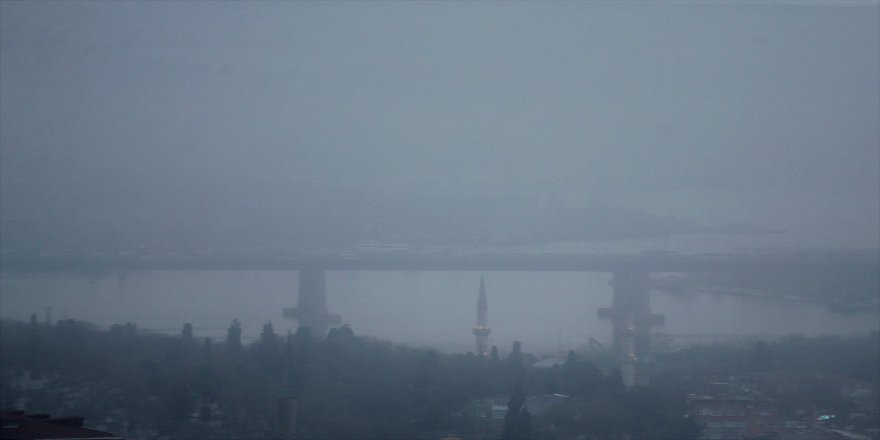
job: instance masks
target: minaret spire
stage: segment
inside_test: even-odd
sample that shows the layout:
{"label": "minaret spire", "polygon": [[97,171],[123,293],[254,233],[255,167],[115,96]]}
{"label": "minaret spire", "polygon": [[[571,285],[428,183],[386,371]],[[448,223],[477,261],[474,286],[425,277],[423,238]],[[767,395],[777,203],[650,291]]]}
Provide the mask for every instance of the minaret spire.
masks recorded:
{"label": "minaret spire", "polygon": [[473,329],[476,342],[476,353],[478,356],[485,357],[488,352],[488,336],[492,330],[488,326],[488,307],[484,280],[481,275],[477,309],[477,322]]}

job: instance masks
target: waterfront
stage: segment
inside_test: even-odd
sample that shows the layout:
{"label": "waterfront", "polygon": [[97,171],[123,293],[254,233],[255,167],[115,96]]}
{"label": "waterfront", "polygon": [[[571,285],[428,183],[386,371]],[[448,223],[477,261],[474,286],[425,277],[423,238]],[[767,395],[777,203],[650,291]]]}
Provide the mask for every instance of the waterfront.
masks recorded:
{"label": "waterfront", "polygon": [[[99,276],[86,274],[29,274],[6,272],[0,278],[0,318],[25,320],[34,312],[43,320],[48,305],[54,320],[70,318],[92,322],[103,327],[116,323],[132,322],[143,328],[166,333],[177,332],[185,321],[194,324],[197,336],[223,338],[230,322],[237,317],[243,324],[244,340],[256,339],[263,323],[271,321],[280,334],[295,328],[295,322],[281,317],[281,309],[296,305],[297,273],[288,271],[140,271]],[[329,271],[327,305],[331,312],[341,314],[344,323],[350,324],[356,333],[416,346],[428,346],[451,352],[472,350],[477,291],[481,274],[476,272]],[[597,309],[611,304],[610,274],[575,272],[485,272],[492,340],[504,353],[515,340],[522,340],[525,350],[540,354],[581,347],[592,337],[603,343],[610,343],[610,323],[597,317]],[[773,337],[793,333],[809,335],[863,333],[878,329],[878,315],[873,312],[837,314],[820,305],[775,299],[700,292],[671,293],[651,291],[652,311],[666,316],[666,323],[655,331],[672,335],[676,344],[729,336]]]}

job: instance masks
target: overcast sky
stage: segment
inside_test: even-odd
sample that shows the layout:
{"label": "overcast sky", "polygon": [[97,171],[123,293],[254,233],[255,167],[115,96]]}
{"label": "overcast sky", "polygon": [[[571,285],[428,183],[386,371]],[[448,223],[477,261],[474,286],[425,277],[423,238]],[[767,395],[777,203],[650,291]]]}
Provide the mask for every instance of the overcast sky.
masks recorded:
{"label": "overcast sky", "polygon": [[878,2],[660,2],[240,2],[182,1],[150,2],[4,1],[0,3],[0,127],[3,216],[36,217],[52,215],[52,205],[66,201],[86,207],[139,201],[159,197],[217,197],[234,204],[260,193],[265,204],[311,179],[382,191],[403,183],[413,194],[439,183],[462,191],[462,182],[494,181],[520,191],[562,181],[569,199],[634,207],[704,222],[751,222],[789,230],[791,244],[857,247],[880,246],[880,43]]}

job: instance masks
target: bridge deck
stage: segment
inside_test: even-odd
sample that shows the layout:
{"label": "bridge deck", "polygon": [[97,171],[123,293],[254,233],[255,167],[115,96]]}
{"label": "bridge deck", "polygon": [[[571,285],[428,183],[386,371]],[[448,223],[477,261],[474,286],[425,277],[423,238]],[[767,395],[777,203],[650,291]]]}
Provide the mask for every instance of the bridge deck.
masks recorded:
{"label": "bridge deck", "polygon": [[126,271],[151,270],[292,270],[319,269],[335,271],[567,271],[590,272],[679,272],[688,273],[711,272],[836,272],[842,274],[880,275],[880,264],[867,259],[834,257],[824,258],[808,258],[761,256],[748,257],[682,256],[554,255],[503,255],[433,256],[395,254],[358,257],[341,256],[280,258],[194,258],[172,259],[138,258],[94,259],[5,259],[0,262],[0,271]]}

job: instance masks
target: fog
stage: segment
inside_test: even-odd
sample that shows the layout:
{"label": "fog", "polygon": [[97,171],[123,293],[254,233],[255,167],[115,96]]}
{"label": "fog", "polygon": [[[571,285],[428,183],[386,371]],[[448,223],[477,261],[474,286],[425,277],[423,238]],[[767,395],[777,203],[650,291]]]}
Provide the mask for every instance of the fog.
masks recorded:
{"label": "fog", "polygon": [[880,1],[709,2],[575,1],[0,1],[0,399],[4,436],[51,438],[60,429],[76,438],[458,439],[675,438],[875,438],[880,430],[880,226]]}
{"label": "fog", "polygon": [[[241,2],[7,2],[1,4],[0,149],[3,252],[7,255],[68,251],[79,253],[295,252],[332,244],[336,250],[364,240],[433,245],[592,240],[607,248],[607,240],[672,237],[679,232],[736,225],[785,232],[758,236],[707,237],[719,251],[747,247],[877,248],[880,238],[878,14],[876,2],[719,3],[649,3]],[[548,236],[559,224],[581,232]]]}
{"label": "fog", "polygon": [[[241,320],[245,342],[258,340],[261,325],[270,321],[279,333],[297,330],[297,321],[282,318],[281,310],[296,304],[296,273],[277,271],[158,271],[129,273],[125,276],[92,277],[58,274],[50,276],[5,276],[0,281],[4,302],[0,318],[22,319],[34,311],[43,319],[48,304],[53,319],[81,319],[104,327],[123,322],[137,323],[143,330],[177,335],[183,322],[193,323],[196,335],[222,341],[233,318]],[[328,310],[342,315],[343,322],[359,333],[416,347],[430,347],[457,354],[473,350],[472,327],[474,323],[480,274],[469,272],[416,272],[344,271],[328,273]],[[490,343],[506,354],[515,340],[521,341],[527,351],[540,355],[557,355],[570,349],[587,350],[590,337],[610,345],[612,323],[597,316],[596,310],[613,304],[609,274],[564,272],[493,272],[485,274],[491,330]],[[877,329],[876,313],[833,313],[818,303],[691,292],[683,295],[654,290],[651,295],[651,310],[666,316],[666,324],[652,330],[668,336],[675,347],[694,343],[777,337],[795,333],[813,336],[827,334],[853,335]]]}

